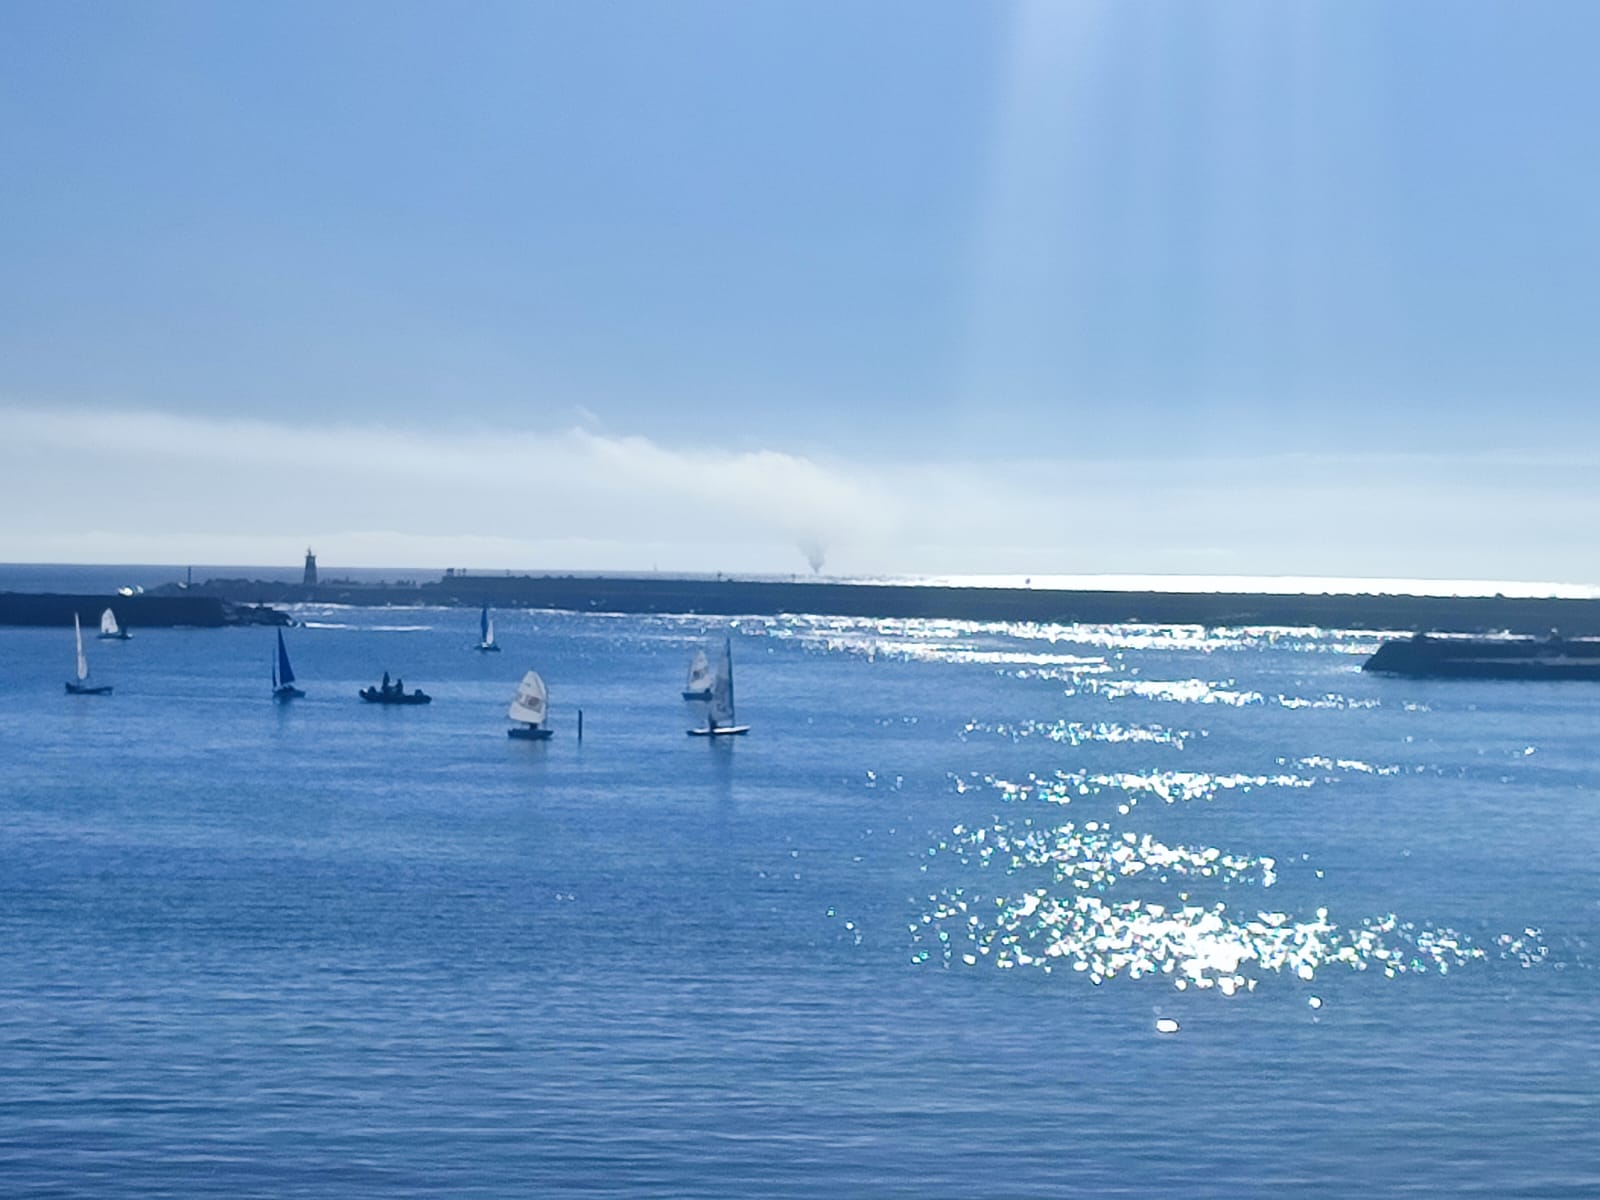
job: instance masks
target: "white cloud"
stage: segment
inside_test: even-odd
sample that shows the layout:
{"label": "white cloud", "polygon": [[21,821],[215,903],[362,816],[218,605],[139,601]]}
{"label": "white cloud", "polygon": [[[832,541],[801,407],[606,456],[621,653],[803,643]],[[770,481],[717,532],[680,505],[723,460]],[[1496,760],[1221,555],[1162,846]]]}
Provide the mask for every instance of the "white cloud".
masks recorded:
{"label": "white cloud", "polygon": [[[642,550],[689,555],[697,560],[759,556],[765,569],[793,569],[803,562],[796,541],[888,538],[901,518],[896,500],[885,490],[849,472],[781,451],[674,450],[637,437],[614,437],[576,428],[546,432],[428,431],[342,424],[297,428],[262,420],[208,419],[155,412],[0,408],[0,497],[12,512],[31,511],[30,519],[13,527],[0,554],[8,558],[80,556],[131,561],[182,540],[224,551],[216,556],[190,550],[179,558],[251,562],[283,543],[317,539],[350,562],[445,562],[482,566],[579,565],[559,554],[573,554],[586,566],[636,566]],[[620,556],[609,563],[591,561],[601,551]]]}
{"label": "white cloud", "polygon": [[0,561],[294,563],[309,542],[329,565],[801,573],[814,552],[839,574],[1142,574],[1364,576],[1590,581],[1596,573],[1573,553],[1600,523],[1600,501],[1587,461],[1570,454],[1479,456],[1086,457],[1068,461],[826,462],[777,450],[684,449],[587,430],[430,430],[189,417],[169,413],[0,406],[0,503],[11,518],[0,530]]}

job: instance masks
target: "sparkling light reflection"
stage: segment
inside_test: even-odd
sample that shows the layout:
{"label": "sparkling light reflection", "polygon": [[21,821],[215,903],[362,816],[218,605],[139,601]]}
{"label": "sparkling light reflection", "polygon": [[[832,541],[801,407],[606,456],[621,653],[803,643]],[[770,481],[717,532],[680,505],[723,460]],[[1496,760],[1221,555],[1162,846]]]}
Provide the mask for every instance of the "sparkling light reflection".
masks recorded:
{"label": "sparkling light reflection", "polygon": [[[984,775],[982,783],[996,790],[1005,802],[1018,803],[1033,800],[1065,805],[1078,798],[1096,796],[1109,790],[1124,793],[1123,812],[1137,805],[1141,798],[1156,798],[1168,804],[1213,800],[1219,792],[1263,788],[1310,788],[1315,780],[1297,774],[1219,774],[1201,771],[1150,771],[1126,772],[1056,772],[1047,777],[1032,774],[1020,783]],[[953,781],[957,791],[962,793],[972,785],[958,776]]]}
{"label": "sparkling light reflection", "polygon": [[989,734],[1017,741],[1035,737],[1073,746],[1094,742],[1111,744],[1126,743],[1165,744],[1181,749],[1187,741],[1198,735],[1190,731],[1176,730],[1154,725],[1129,726],[1107,721],[1087,722],[1061,720],[1050,722],[1027,720],[1015,724],[968,722],[962,735]]}
{"label": "sparkling light reflection", "polygon": [[[1383,634],[1372,631],[1269,626],[1209,627],[1192,624],[1089,624],[1022,621],[1012,622],[925,618],[869,618],[792,614],[774,618],[744,617],[734,623],[747,631],[801,639],[826,650],[932,661],[966,662],[998,648],[984,642],[1036,643],[1075,648],[1079,654],[1046,653],[1040,661],[1103,666],[1106,654],[1129,651],[1167,651],[1211,654],[1222,651],[1270,648],[1334,653],[1343,656],[1364,656],[1375,650]],[[1041,652],[1023,649],[1015,651],[1024,659]]]}
{"label": "sparkling light reflection", "polygon": [[[1309,983],[1324,968],[1377,972],[1388,978],[1409,974],[1442,974],[1491,954],[1452,928],[1419,926],[1389,913],[1341,926],[1320,906],[1309,918],[1278,910],[1232,911],[1227,901],[1198,902],[1179,890],[1176,903],[1138,898],[1117,901],[1106,896],[1124,882],[1142,877],[1174,887],[1206,883],[1227,888],[1271,888],[1278,878],[1274,858],[1227,853],[1217,848],[1172,845],[1096,821],[1045,827],[1026,820],[1017,825],[959,826],[929,854],[954,856],[962,866],[1001,870],[1006,876],[1043,875],[1047,882],[989,897],[962,887],[929,894],[925,912],[910,927],[914,962],[1016,969],[1071,970],[1098,984],[1117,977],[1167,976],[1176,989],[1215,989],[1225,995],[1253,991],[1265,976],[1286,976]],[[1497,939],[1495,953],[1529,965],[1546,957],[1536,929]]]}
{"label": "sparkling light reflection", "polygon": [[1098,696],[1114,701],[1132,698],[1179,704],[1214,704],[1239,708],[1255,705],[1274,705],[1289,709],[1359,709],[1380,707],[1381,701],[1376,698],[1352,698],[1333,693],[1312,697],[1291,696],[1282,694],[1270,695],[1252,690],[1237,690],[1233,680],[1209,681],[1199,678],[1155,680],[1124,677],[1098,678],[1075,674],[1052,677],[1066,679],[1070,685],[1063,691],[1066,696]]}
{"label": "sparkling light reflection", "polygon": [[[1180,753],[1263,709],[1340,711],[1382,708],[1384,698],[1331,676],[1356,678],[1354,659],[1374,649],[1381,635],[1372,632],[1262,627],[1211,629],[1193,625],[1086,625],[787,616],[763,623],[763,631],[822,651],[967,666],[1058,686],[1026,693],[1049,706],[1037,716],[971,717],[957,727],[961,740],[1000,739],[1041,749],[1080,748],[1087,761],[1010,778],[978,771],[949,776],[956,795],[983,792],[1004,808],[990,819],[960,825],[925,849],[920,871],[934,889],[920,899],[910,926],[912,961],[954,968],[1061,971],[1093,983],[1159,976],[1178,989],[1240,995],[1273,978],[1304,985],[1333,970],[1382,978],[1436,975],[1493,958],[1529,967],[1549,960],[1538,929],[1472,938],[1448,926],[1408,920],[1393,912],[1331,914],[1326,895],[1297,892],[1287,904],[1265,901],[1279,879],[1279,860],[1304,857],[1175,842],[1129,826],[1144,803],[1180,808],[1251,794],[1273,803],[1355,777],[1390,777],[1408,768],[1332,753],[1286,753],[1269,770],[1163,769],[1149,762],[1116,771],[1092,757],[1095,747],[1163,746]],[[1293,676],[1323,675],[1319,685],[1245,673],[1260,649],[1311,655]],[[1151,705],[1184,705],[1182,721],[1150,721]],[[900,776],[868,774],[867,787],[901,790]],[[1323,870],[1307,866],[1295,884],[1316,887]],[[1087,801],[1097,820],[1060,821],[1069,807],[1075,817]],[[1427,713],[1425,703],[1389,700],[1398,712]],[[1312,1012],[1322,1008],[1324,991],[1306,1000]]]}

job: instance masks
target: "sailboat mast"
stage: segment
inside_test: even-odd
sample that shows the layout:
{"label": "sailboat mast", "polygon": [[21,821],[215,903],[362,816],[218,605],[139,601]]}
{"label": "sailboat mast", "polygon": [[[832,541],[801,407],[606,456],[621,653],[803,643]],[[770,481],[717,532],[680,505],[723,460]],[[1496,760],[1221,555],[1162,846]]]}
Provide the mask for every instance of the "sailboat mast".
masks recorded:
{"label": "sailboat mast", "polygon": [[727,682],[727,691],[729,720],[730,724],[736,724],[736,717],[733,672],[731,657],[731,638],[725,638],[725,662]]}

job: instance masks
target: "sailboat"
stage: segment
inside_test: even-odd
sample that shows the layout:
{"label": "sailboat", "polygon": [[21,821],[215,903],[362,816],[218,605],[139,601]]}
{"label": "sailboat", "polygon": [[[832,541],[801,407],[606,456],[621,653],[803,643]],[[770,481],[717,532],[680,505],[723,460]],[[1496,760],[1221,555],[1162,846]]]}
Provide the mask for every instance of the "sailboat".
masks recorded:
{"label": "sailboat", "polygon": [[508,717],[519,724],[507,731],[509,737],[530,740],[543,740],[552,737],[552,731],[544,725],[548,715],[548,698],[545,684],[537,672],[530,670],[524,676],[508,709]]}
{"label": "sailboat", "polygon": [[280,702],[305,696],[305,692],[294,686],[295,676],[289,660],[281,629],[277,633],[277,647],[272,669],[273,698]]}
{"label": "sailboat", "polygon": [[80,619],[75,611],[74,616],[74,625],[76,645],[76,682],[68,680],[65,684],[66,692],[70,694],[87,695],[107,695],[112,693],[113,685],[93,685],[88,682],[89,673],[83,645]]}
{"label": "sailboat", "polygon": [[482,608],[480,615],[480,642],[475,648],[480,652],[498,652],[502,649],[495,643],[493,623],[486,603]]}
{"label": "sailboat", "polygon": [[724,653],[717,667],[712,685],[705,727],[685,731],[692,736],[718,736],[741,735],[749,732],[750,726],[737,724],[735,714],[733,676],[731,661],[731,639],[725,639]]}
{"label": "sailboat", "polygon": [[132,635],[119,626],[112,609],[108,607],[103,611],[100,622],[99,638],[109,640],[128,640]]}
{"label": "sailboat", "polygon": [[686,684],[682,694],[683,700],[700,701],[709,701],[712,697],[713,680],[708,658],[703,649],[697,649],[691,661]]}

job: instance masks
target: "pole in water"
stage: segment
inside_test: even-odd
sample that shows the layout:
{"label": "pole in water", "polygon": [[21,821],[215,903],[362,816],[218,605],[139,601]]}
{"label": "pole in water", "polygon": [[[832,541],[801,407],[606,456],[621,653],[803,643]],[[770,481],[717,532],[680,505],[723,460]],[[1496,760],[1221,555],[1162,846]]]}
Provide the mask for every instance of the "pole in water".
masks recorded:
{"label": "pole in water", "polygon": [[581,743],[583,736],[583,711],[579,708],[577,716],[577,740]]}

